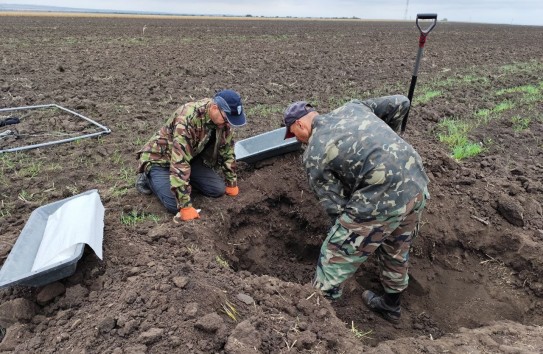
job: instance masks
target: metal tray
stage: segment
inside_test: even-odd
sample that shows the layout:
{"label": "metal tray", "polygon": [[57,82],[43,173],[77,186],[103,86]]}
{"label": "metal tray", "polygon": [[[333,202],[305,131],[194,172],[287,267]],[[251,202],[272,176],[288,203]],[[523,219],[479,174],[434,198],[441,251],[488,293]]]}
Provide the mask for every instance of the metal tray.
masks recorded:
{"label": "metal tray", "polygon": [[296,140],[296,138],[291,138],[284,140],[285,132],[286,128],[284,127],[236,142],[235,147],[236,161],[243,161],[247,163],[254,163],[268,158],[295,151],[301,148],[301,143]]}
{"label": "metal tray", "polygon": [[48,217],[57,211],[62,205],[71,200],[92,193],[97,192],[97,190],[90,190],[81,194],[39,207],[32,212],[0,271],[0,288],[3,288],[14,285],[21,285],[37,287],[47,284],[72,275],[76,269],[77,263],[83,254],[85,243],[78,243],[73,250],[73,254],[61,262],[54,263],[48,267],[32,272],[32,267],[42,240],[48,220]]}

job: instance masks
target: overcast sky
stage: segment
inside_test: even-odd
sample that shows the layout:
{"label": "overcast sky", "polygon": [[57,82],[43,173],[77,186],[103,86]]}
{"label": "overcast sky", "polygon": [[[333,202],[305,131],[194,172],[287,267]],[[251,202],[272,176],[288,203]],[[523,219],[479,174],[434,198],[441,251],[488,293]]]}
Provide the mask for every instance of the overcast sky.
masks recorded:
{"label": "overcast sky", "polygon": [[438,13],[438,20],[508,24],[543,25],[543,0],[383,0],[313,0],[174,0],[85,0],[81,1],[55,0],[0,0],[0,4],[26,4],[113,10],[146,11],[191,14],[226,15],[278,16],[309,17],[356,17],[364,19],[371,19],[414,20],[417,13]]}

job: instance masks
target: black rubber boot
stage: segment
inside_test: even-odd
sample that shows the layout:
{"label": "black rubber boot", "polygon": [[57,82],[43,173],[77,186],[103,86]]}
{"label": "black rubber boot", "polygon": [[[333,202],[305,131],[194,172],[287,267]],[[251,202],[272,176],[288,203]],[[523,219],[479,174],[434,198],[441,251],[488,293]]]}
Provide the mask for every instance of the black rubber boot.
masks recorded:
{"label": "black rubber boot", "polygon": [[399,294],[387,294],[384,296],[378,296],[370,290],[365,290],[362,295],[363,300],[367,307],[373,311],[379,313],[382,317],[391,322],[396,323],[400,320],[401,314],[400,299]]}
{"label": "black rubber boot", "polygon": [[152,192],[149,186],[145,173],[139,173],[137,176],[135,186],[138,191],[139,192],[146,195],[150,195]]}

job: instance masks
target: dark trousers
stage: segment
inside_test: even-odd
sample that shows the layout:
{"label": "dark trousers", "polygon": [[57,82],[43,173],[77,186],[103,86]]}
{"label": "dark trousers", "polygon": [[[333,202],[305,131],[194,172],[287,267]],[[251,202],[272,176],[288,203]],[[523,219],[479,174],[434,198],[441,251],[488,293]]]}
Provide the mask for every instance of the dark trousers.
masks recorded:
{"label": "dark trousers", "polygon": [[[201,158],[197,157],[192,160],[191,164],[190,185],[204,195],[217,198],[225,194],[225,185],[224,181],[215,171],[204,164]],[[170,176],[170,172],[168,167],[156,166],[152,166],[147,175],[150,188],[169,212],[174,214],[178,212],[177,203],[174,193],[171,191]]]}

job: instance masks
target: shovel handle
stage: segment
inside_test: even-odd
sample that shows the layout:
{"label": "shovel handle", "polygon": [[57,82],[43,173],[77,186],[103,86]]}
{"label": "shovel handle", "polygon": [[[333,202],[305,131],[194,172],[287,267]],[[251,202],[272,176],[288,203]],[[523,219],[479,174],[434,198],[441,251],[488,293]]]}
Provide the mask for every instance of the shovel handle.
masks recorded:
{"label": "shovel handle", "polygon": [[[414,69],[410,86],[408,96],[409,101],[412,102],[415,86],[416,85],[419,66],[427,36],[430,32],[436,25],[437,19],[437,14],[417,14],[416,24],[420,32],[419,41],[419,48],[416,59]],[[401,136],[405,131],[410,109],[408,110],[404,117],[402,121],[400,133]],[[425,29],[421,29],[419,23],[419,19],[426,20],[433,20],[431,24]]]}
{"label": "shovel handle", "polygon": [[[436,25],[437,21],[437,14],[417,14],[416,23],[417,26],[421,34],[427,35]],[[429,27],[422,29],[419,24],[419,19],[424,20],[433,20]]]}

